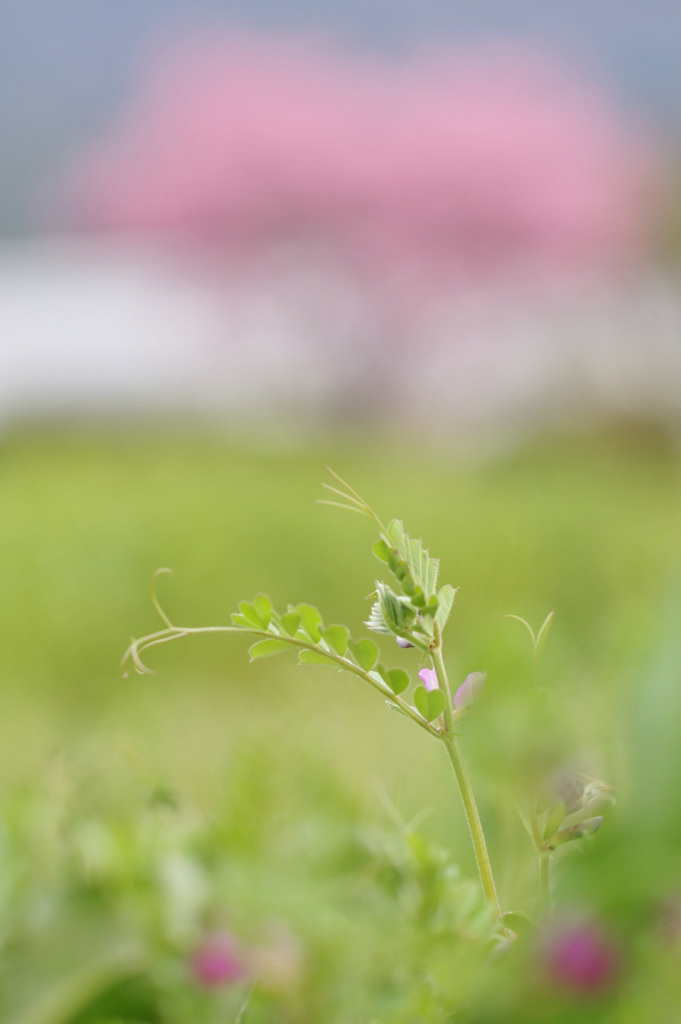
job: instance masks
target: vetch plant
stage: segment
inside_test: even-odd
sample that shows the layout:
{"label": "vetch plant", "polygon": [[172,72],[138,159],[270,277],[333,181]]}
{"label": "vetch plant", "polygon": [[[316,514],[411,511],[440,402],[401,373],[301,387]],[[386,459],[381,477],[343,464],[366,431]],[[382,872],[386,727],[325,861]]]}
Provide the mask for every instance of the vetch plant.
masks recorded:
{"label": "vetch plant", "polygon": [[[412,647],[420,651],[424,662],[417,682],[404,667],[389,667],[381,662],[378,645],[368,637],[354,638],[346,625],[325,623],[319,611],[310,604],[289,605],[286,611],[278,612],[264,594],[258,594],[252,602],[242,601],[230,625],[188,627],[174,624],[160,604],[155,591],[156,573],[152,581],[152,601],[163,623],[163,628],[131,643],[123,658],[124,671],[130,662],[138,673],[151,673],[142,656],[154,646],[194,634],[221,633],[243,634],[255,640],[248,650],[252,661],[297,650],[299,663],[330,666],[361,678],[384,697],[388,707],[404,716],[444,747],[453,769],[469,829],[483,894],[501,934],[509,934],[517,915],[502,912],[479,811],[457,736],[456,725],[470,710],[485,682],[485,673],[471,672],[456,689],[449,682],[443,651],[443,636],[457,593],[451,584],[438,585],[439,563],[420,542],[408,535],[401,520],[393,519],[386,526],[361,496],[331,469],[334,484],[323,484],[330,496],[319,503],[352,511],[370,520],[379,532],[372,552],[390,576],[390,582],[377,581],[367,625],[370,632],[395,638],[398,648]],[[574,800],[558,799],[550,808],[532,800],[531,811],[522,816],[540,854],[543,906],[547,913],[549,904],[548,860],[558,844],[595,832],[601,819],[593,816],[594,799],[603,791],[594,783],[590,789],[585,784]],[[548,617],[536,638],[530,629],[536,655],[544,639],[552,616]]]}

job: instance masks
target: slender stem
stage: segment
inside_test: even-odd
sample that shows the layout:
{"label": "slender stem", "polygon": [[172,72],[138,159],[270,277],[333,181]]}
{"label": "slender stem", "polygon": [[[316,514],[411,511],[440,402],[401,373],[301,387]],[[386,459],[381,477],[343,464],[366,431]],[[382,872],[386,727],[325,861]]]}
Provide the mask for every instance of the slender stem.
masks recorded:
{"label": "slender stem", "polygon": [[542,914],[546,918],[550,917],[551,911],[550,878],[550,855],[547,851],[540,855],[540,902]]}
{"label": "slender stem", "polygon": [[497,916],[501,917],[501,910],[497,894],[481,821],[466,768],[455,737],[449,735],[443,739],[456,776],[463,803],[469,830],[473,844],[480,878],[485,899],[494,907]]}
{"label": "slender stem", "polygon": [[466,767],[453,730],[454,723],[451,693],[439,643],[431,652],[434,665],[440,687],[446,697],[445,714],[446,731],[442,737],[454,770],[462,800],[469,830],[474,849],[478,870],[485,899],[493,906],[497,917],[501,917],[501,911],[482,825],[479,813]]}
{"label": "slender stem", "polygon": [[345,657],[339,655],[327,645],[323,647],[313,642],[280,634],[274,634],[268,630],[238,626],[222,626],[184,627],[172,625],[132,642],[124,654],[121,667],[124,675],[128,661],[132,662],[137,672],[143,674],[153,674],[141,660],[141,655],[152,647],[193,635],[216,633],[234,633],[267,639],[279,639],[294,647],[323,654],[325,658],[336,663],[338,667],[363,679],[430,735],[440,738],[441,734],[400,696],[394,693],[376,672],[366,671]]}

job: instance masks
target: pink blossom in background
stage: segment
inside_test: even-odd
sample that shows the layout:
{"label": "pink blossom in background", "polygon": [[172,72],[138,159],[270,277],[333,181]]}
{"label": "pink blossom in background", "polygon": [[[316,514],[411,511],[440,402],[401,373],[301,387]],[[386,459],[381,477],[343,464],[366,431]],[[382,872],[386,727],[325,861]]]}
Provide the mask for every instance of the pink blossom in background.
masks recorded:
{"label": "pink blossom in background", "polygon": [[196,982],[204,988],[237,983],[248,978],[248,970],[236,940],[227,932],[216,932],[206,936],[194,951],[191,960],[191,970]]}
{"label": "pink blossom in background", "polygon": [[548,975],[555,985],[576,995],[594,995],[610,988],[615,980],[621,966],[619,952],[600,926],[591,922],[557,925],[547,935],[543,956]]}
{"label": "pink blossom in background", "polygon": [[282,40],[217,34],[166,46],[149,65],[141,90],[118,126],[83,156],[69,177],[67,191],[76,223],[96,230],[152,233],[203,241],[237,255],[256,255],[288,239],[321,242],[362,277],[428,282],[428,288],[448,288],[452,282],[523,273],[614,273],[645,253],[657,183],[657,158],[646,138],[636,131],[602,93],[556,59],[531,48],[494,47],[421,53],[400,61],[351,56],[318,39]]}

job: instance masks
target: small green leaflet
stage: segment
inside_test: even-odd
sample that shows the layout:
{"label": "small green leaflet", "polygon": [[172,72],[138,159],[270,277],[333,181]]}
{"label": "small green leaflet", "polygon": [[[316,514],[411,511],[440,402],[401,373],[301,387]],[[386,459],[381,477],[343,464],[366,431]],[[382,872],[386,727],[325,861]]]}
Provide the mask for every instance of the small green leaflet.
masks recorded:
{"label": "small green leaflet", "polygon": [[291,636],[295,636],[301,624],[301,615],[294,611],[290,611],[282,616],[281,617],[281,624],[284,630]]}
{"label": "small green leaflet", "polygon": [[409,675],[405,670],[398,668],[390,670],[386,669],[382,664],[378,664],[375,668],[375,672],[392,691],[395,695],[399,695],[405,691],[409,686],[411,681]]}
{"label": "small green leaflet", "polygon": [[302,624],[302,628],[314,643],[318,643],[321,635],[320,630],[322,623],[322,616],[316,608],[310,605],[304,604],[298,604],[296,611],[301,615]]}
{"label": "small green leaflet", "polygon": [[239,607],[241,617],[249,623],[251,627],[259,630],[263,630],[263,623],[260,617],[256,611],[254,605],[246,601],[241,601]]}
{"label": "small green leaflet", "polygon": [[390,549],[384,540],[378,540],[373,546],[372,550],[375,557],[384,562],[387,562],[390,553]]}
{"label": "small green leaflet", "polygon": [[329,657],[317,651],[301,650],[299,656],[299,664],[307,664],[324,665],[340,669],[341,667],[338,663]]}
{"label": "small green leaflet", "polygon": [[265,594],[258,594],[253,601],[253,607],[262,624],[263,628],[267,629],[270,623],[273,609],[270,601]]}
{"label": "small green leaflet", "polygon": [[379,654],[377,646],[371,641],[367,639],[362,639],[356,642],[349,640],[349,649],[355,661],[364,671],[369,672],[376,664]]}
{"label": "small green leaflet", "polygon": [[406,691],[410,684],[410,678],[408,673],[404,669],[397,668],[389,671],[387,682],[394,694],[398,695]]}
{"label": "small green leaflet", "polygon": [[553,837],[563,823],[567,813],[565,805],[562,801],[554,805],[549,814],[542,835],[542,839],[546,841]]}
{"label": "small green leaflet", "polygon": [[349,631],[345,626],[339,625],[332,625],[322,630],[322,635],[332,649],[341,657],[345,655],[348,647],[349,637]]}
{"label": "small green leaflet", "polygon": [[414,693],[414,703],[417,709],[424,719],[425,718],[429,723],[440,716],[445,708],[445,697],[441,690],[437,689],[428,692],[423,686],[418,686]]}
{"label": "small green leaflet", "polygon": [[249,653],[251,661],[263,658],[270,657],[291,649],[291,643],[275,638],[260,641],[256,643],[249,648]]}

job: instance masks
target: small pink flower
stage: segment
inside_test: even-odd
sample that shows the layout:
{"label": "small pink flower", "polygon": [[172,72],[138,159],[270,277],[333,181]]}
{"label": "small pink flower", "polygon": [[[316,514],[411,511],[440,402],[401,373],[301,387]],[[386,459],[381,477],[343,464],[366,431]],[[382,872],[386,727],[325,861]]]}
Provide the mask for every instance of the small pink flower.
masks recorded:
{"label": "small pink flower", "polygon": [[473,672],[468,675],[464,681],[458,688],[454,696],[454,705],[458,709],[473,703],[484,685],[486,680],[486,673],[477,672]]}
{"label": "small pink flower", "polygon": [[248,971],[235,939],[226,932],[216,932],[205,937],[191,957],[191,967],[194,978],[201,986],[210,987],[235,983],[243,980],[247,975]]}
{"label": "small pink flower", "polygon": [[420,670],[418,674],[421,679],[426,690],[430,692],[439,688],[438,684],[437,675],[434,669],[425,668]]}
{"label": "small pink flower", "polygon": [[547,945],[543,953],[549,976],[559,987],[577,994],[595,994],[609,987],[616,975],[620,959],[614,946],[599,926],[590,923],[559,927],[549,936]]}

